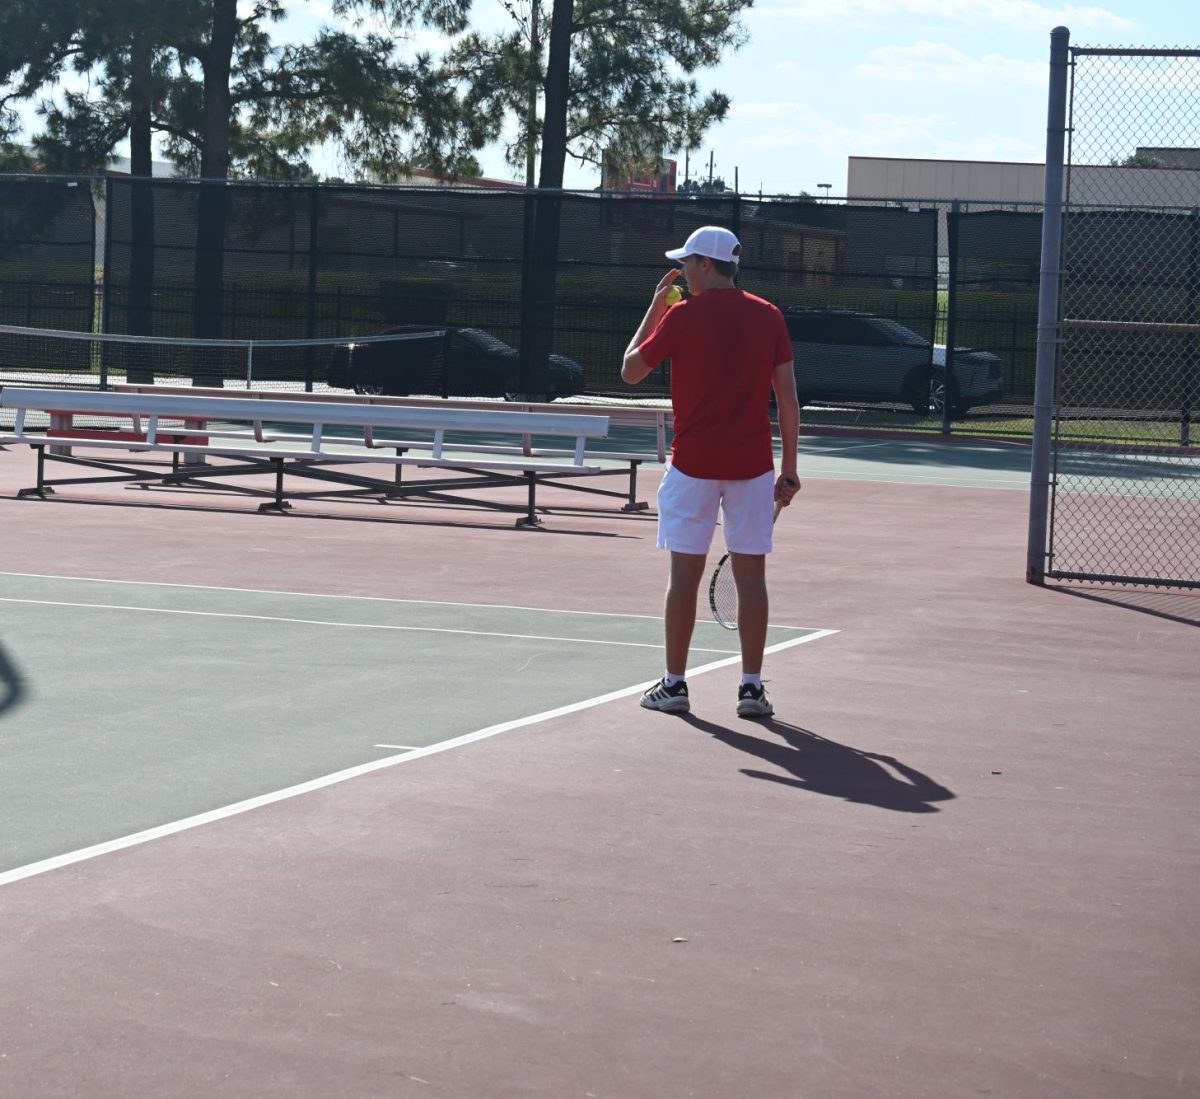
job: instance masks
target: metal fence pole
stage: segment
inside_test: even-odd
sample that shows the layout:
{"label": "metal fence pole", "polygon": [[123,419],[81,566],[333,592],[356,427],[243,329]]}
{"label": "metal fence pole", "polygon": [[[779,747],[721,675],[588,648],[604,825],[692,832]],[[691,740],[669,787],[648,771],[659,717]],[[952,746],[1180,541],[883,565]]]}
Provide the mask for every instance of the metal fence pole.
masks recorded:
{"label": "metal fence pole", "polygon": [[[306,296],[305,339],[315,339],[317,324],[317,287],[321,204],[320,197],[320,184],[313,183],[309,192],[309,245]],[[314,387],[314,366],[312,348],[305,350],[305,392],[312,392]],[[295,217],[295,209],[293,205],[292,216]]]}
{"label": "metal fence pole", "polygon": [[[535,350],[535,339],[533,333],[534,320],[532,306],[533,293],[534,235],[539,195],[535,189],[526,189],[523,202],[522,246],[520,276],[519,327],[519,384],[522,391],[526,390],[527,380],[533,376],[533,365]],[[443,363],[443,373],[449,370],[449,360]]]}
{"label": "metal fence pole", "polygon": [[958,234],[961,205],[959,200],[953,200],[947,216],[947,245],[948,257],[947,280],[947,306],[945,336],[945,353],[943,379],[943,413],[941,429],[943,434],[951,434],[954,397],[957,387],[954,365],[954,351],[957,339],[956,318],[958,303],[956,284],[958,276]]}
{"label": "metal fence pole", "polygon": [[[99,276],[101,287],[101,303],[100,332],[106,333],[110,332],[112,283],[112,237],[115,220],[113,206],[113,181],[110,176],[104,180],[104,236],[102,248],[102,258]],[[106,350],[102,345],[100,355],[100,367],[99,388],[106,391],[109,385],[108,370],[108,358]]]}
{"label": "metal fence pole", "polygon": [[[1192,445],[1191,433],[1196,387],[1197,337],[1193,331],[1185,339],[1185,349],[1181,406],[1180,445],[1186,447]],[[1200,208],[1192,208],[1189,218],[1188,249],[1188,283],[1184,321],[1191,326],[1197,324],[1197,295],[1200,288],[1200,269],[1197,262],[1200,255]]]}
{"label": "metal fence pole", "polygon": [[1069,29],[1060,26],[1051,31],[1051,51],[1038,308],[1034,413],[1026,571],[1026,582],[1037,584],[1044,583],[1047,561],[1047,526],[1049,502],[1051,445],[1056,366],[1059,342],[1059,299],[1063,218],[1063,183],[1069,44]]}

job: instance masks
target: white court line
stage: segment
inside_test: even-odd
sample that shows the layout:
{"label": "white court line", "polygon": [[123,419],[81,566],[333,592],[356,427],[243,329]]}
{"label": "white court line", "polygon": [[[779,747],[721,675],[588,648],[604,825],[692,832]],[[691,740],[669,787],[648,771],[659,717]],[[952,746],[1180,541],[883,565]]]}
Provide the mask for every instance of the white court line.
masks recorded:
{"label": "white court line", "polygon": [[[656,681],[652,680],[526,717],[498,724],[435,744],[352,767],[280,790],[46,859],[0,873],[1,886],[228,818],[268,805],[322,789],[357,777],[477,742],[508,731],[541,723],[639,693]],[[838,630],[826,629],[768,647],[764,653],[769,654],[835,634]],[[738,663],[740,655],[688,669],[689,678]]]}
{"label": "white court line", "polygon": [[842,480],[857,480],[885,484],[910,484],[991,489],[1028,488],[1029,474],[1017,474],[1008,479],[1003,476],[990,477],[986,480],[964,476],[956,477],[914,474],[905,476],[884,477],[866,472],[849,471],[833,472],[805,468],[801,473],[812,478]]}
{"label": "white court line", "polygon": [[[74,581],[90,583],[124,585],[206,591],[220,591],[250,594],[273,595],[320,599],[343,599],[411,605],[420,605],[527,611],[540,613],[597,616],[609,618],[628,618],[661,621],[661,614],[649,615],[602,611],[590,611],[497,604],[407,599],[403,598],[331,593],[305,592],[271,589],[253,589],[215,585],[203,585],[163,582],[5,571],[0,569],[0,575],[23,578]],[[799,626],[779,626],[772,624],[773,629],[807,629]]]}
{"label": "white court line", "polygon": [[[123,611],[139,613],[191,616],[360,629],[432,633],[464,636],[543,641],[624,647],[661,649],[661,642],[643,643],[602,639],[520,634],[489,631],[403,625],[328,621],[287,617],[165,608],[0,597],[0,603]],[[729,654],[734,650],[693,647],[698,652]]]}
{"label": "white court line", "polygon": [[5,571],[0,570],[0,576],[85,582],[89,583],[171,588],[204,591],[220,591],[252,594],[289,596],[319,599],[348,599],[400,604],[536,611],[542,613],[593,615],[608,617],[650,619],[661,620],[661,615],[642,615],[597,611],[578,611],[560,608],[549,608],[450,601],[422,600],[365,595],[248,588],[217,585],[206,585],[121,579]]}
{"label": "white court line", "polygon": [[884,446],[893,444],[891,440],[870,443],[852,444],[826,448],[815,446],[805,447],[802,443],[799,452],[801,456],[807,455],[818,456],[826,454],[860,450]]}
{"label": "white court line", "polygon": [[417,750],[417,746],[406,746],[387,744],[375,744],[373,748],[382,748],[408,752]]}

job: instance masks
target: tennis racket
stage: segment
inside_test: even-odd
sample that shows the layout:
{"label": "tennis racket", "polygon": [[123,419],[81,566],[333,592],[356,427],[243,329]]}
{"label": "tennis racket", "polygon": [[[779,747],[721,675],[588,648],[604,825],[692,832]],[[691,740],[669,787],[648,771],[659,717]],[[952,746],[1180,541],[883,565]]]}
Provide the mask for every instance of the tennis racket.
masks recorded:
{"label": "tennis racket", "polygon": [[[729,552],[722,556],[711,577],[709,588],[709,603],[715,621],[724,628],[733,631],[737,630],[738,597]],[[782,501],[777,501],[775,506],[773,521],[777,520],[784,505]]]}

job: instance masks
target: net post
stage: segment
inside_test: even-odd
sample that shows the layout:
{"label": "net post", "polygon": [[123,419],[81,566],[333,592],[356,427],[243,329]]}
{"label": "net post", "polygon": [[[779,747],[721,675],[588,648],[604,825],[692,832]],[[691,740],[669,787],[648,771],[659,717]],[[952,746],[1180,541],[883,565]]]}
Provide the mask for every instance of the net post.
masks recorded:
{"label": "net post", "polygon": [[1038,584],[1044,583],[1046,568],[1051,441],[1059,328],[1059,293],[1061,273],[1063,214],[1063,182],[1069,47],[1069,29],[1061,26],[1051,31],[1051,47],[1038,307],[1034,409],[1026,570],[1026,582]]}

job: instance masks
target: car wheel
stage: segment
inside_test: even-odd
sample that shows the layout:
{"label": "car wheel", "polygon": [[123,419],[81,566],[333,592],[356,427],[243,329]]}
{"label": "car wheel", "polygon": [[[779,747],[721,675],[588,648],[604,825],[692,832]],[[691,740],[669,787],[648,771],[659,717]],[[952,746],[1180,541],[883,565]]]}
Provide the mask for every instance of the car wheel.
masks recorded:
{"label": "car wheel", "polygon": [[[904,397],[918,416],[928,416],[935,410],[933,398],[935,382],[940,382],[928,368],[920,368],[912,372],[907,378],[903,387]],[[935,411],[941,411],[939,406]]]}
{"label": "car wheel", "polygon": [[928,391],[928,414],[936,416],[944,416],[944,411],[948,401],[952,418],[964,416],[968,406],[963,405],[958,397],[957,388],[952,380],[949,384],[947,393],[947,384],[944,374],[931,374]]}

